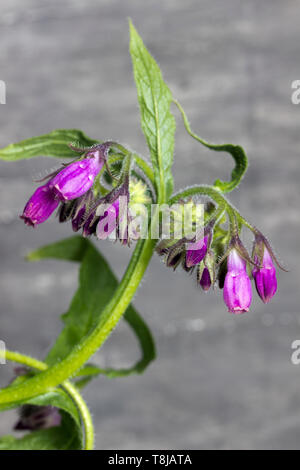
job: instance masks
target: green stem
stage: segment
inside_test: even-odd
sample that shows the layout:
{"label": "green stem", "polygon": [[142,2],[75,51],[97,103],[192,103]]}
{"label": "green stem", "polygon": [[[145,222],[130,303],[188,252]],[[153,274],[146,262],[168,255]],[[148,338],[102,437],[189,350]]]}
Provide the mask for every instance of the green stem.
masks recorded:
{"label": "green stem", "polygon": [[[132,173],[137,178],[142,180],[148,187],[151,193],[151,196],[153,203],[156,199],[156,193],[154,189],[155,185],[154,178],[154,174],[152,170],[146,162],[140,157],[136,154],[133,154],[133,159],[141,171],[140,172],[133,168]],[[113,154],[115,155],[110,155],[109,159],[109,163],[112,164],[122,161],[124,159],[124,155],[118,154]],[[101,186],[103,194],[107,194],[110,190],[102,185]],[[99,175],[99,179],[100,179],[105,169],[104,166]]]}
{"label": "green stem", "polygon": [[29,356],[27,356],[17,352],[6,350],[0,350],[0,357],[4,358],[12,362],[18,363],[31,368],[42,371],[47,369],[48,366],[44,363],[40,361]]}
{"label": "green stem", "polygon": [[[84,450],[92,450],[94,446],[94,432],[92,419],[88,408],[85,402],[76,388],[72,383],[68,381],[64,381],[61,385],[64,390],[68,393],[75,403],[77,407],[81,417],[85,432],[85,443]],[[40,371],[44,371],[48,369],[47,364],[25,355],[16,352],[5,350],[7,351],[0,351],[0,356],[4,357],[7,360],[21,364],[26,366]]]}
{"label": "green stem", "polygon": [[99,348],[103,344],[126,310],[132,299],[140,283],[152,256],[156,241],[149,238],[138,242],[125,274],[113,297],[103,311],[99,323],[91,333],[87,337],[83,338],[80,342],[65,359],[44,371],[18,385],[8,387],[0,391],[0,403],[2,404],[25,399],[43,394],[47,390],[55,387],[74,375]]}
{"label": "green stem", "polygon": [[130,169],[132,161],[133,154],[129,152],[123,160],[121,176],[121,181],[124,182],[125,178],[129,179]]}

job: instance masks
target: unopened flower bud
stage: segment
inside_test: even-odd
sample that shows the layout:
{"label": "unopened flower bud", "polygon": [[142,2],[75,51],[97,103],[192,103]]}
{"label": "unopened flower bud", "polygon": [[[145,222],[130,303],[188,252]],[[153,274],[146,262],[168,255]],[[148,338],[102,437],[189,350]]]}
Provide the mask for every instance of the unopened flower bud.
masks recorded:
{"label": "unopened flower bud", "polygon": [[77,232],[80,228],[81,229],[85,222],[86,217],[91,207],[93,200],[93,194],[92,190],[90,190],[80,198],[78,199],[72,215],[72,225],[73,231]]}
{"label": "unopened flower bud", "polygon": [[252,272],[258,294],[264,303],[268,303],[275,294],[277,290],[277,286],[276,271],[272,258],[268,250],[264,244],[263,249],[263,254],[262,259],[257,255],[254,256],[254,262],[258,265],[262,265],[262,267],[255,267]]}
{"label": "unopened flower bud", "polygon": [[83,226],[83,231],[82,233],[83,237],[88,237],[92,235],[96,234],[96,230],[100,217],[96,215],[96,211],[93,211],[88,217],[85,222]]}
{"label": "unopened flower bud", "polygon": [[200,285],[204,291],[208,291],[210,288],[212,283],[210,273],[208,269],[208,268],[205,267],[202,273],[202,275],[199,282],[200,284]]}
{"label": "unopened flower bud", "polygon": [[69,221],[73,216],[77,206],[77,200],[71,200],[73,201],[62,202],[60,207],[58,213],[59,222],[62,223]]}
{"label": "unopened flower bud", "polygon": [[[113,231],[117,229],[117,226],[120,209],[120,202],[118,198],[116,201],[109,205],[99,206],[102,212],[99,218],[96,231],[97,238],[102,239],[102,240],[108,238],[108,236],[112,234]],[[99,214],[99,212],[96,213]]]}
{"label": "unopened flower bud", "polygon": [[88,236],[95,233],[99,239],[106,239],[115,231],[117,237],[119,233],[119,226],[122,220],[127,224],[128,215],[129,193],[129,182],[127,176],[123,183],[119,186],[115,188],[108,194],[97,202],[95,204],[87,218],[83,228],[83,235]]}
{"label": "unopened flower bud", "polygon": [[206,235],[204,237],[199,240],[195,242],[192,242],[187,244],[186,259],[186,264],[187,268],[189,268],[198,264],[203,260],[207,252],[208,247],[209,243],[209,237],[210,236]]}
{"label": "unopened flower bud", "polygon": [[210,289],[211,285],[215,283],[215,252],[211,250],[209,250],[206,255],[203,261],[198,265],[197,272],[197,279],[200,285],[204,291],[208,291]]}

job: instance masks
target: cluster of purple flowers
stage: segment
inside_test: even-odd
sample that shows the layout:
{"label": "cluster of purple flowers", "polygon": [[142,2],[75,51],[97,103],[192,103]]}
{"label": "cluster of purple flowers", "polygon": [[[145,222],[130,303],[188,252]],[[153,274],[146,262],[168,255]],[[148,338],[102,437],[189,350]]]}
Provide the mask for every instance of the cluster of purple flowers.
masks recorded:
{"label": "cluster of purple flowers", "polygon": [[[215,254],[211,247],[213,236],[213,223],[204,228],[204,237],[197,241],[188,241],[184,238],[173,243],[160,242],[156,251],[165,258],[167,266],[176,269],[180,264],[186,272],[197,268],[197,281],[204,291],[208,291],[213,284],[218,280],[219,286],[223,291],[223,298],[229,312],[236,314],[248,312],[252,299],[252,291],[251,278],[254,279],[257,292],[264,303],[268,303],[277,291],[276,271],[274,261],[277,262],[270,245],[262,234],[257,231],[254,242],[252,259],[248,254],[237,234],[233,236],[223,258],[217,264]],[[216,276],[216,268],[218,268],[218,272]]]}
{"label": "cluster of purple flowers", "polygon": [[[118,183],[105,196],[96,198],[93,185],[105,164],[107,168],[107,158],[112,142],[108,142],[94,146],[87,150],[83,156],[49,176],[47,183],[37,189],[27,203],[21,217],[27,225],[34,227],[48,219],[59,206],[59,219],[61,223],[71,219],[74,232],[82,229],[83,236],[89,236],[94,234],[100,239],[105,239],[115,230],[116,236],[123,243],[129,243],[127,222],[130,221],[129,200],[129,185],[130,169],[118,179]],[[229,311],[236,314],[248,311],[252,300],[251,277],[254,280],[258,294],[265,304],[269,302],[276,292],[277,288],[276,272],[274,261],[277,262],[268,242],[262,234],[255,229],[255,239],[252,257],[250,257],[236,233],[232,236],[228,246],[222,245],[221,261],[217,262],[216,250],[214,244],[214,232],[216,221],[212,219],[205,227],[203,237],[199,240],[194,239],[190,240],[186,239],[163,241],[158,244],[157,251],[160,255],[165,255],[166,265],[175,268],[181,264],[186,271],[197,269],[197,278],[199,284],[205,292],[218,280],[220,288],[223,288],[223,297]],[[126,201],[125,207],[119,203],[123,196]],[[216,267],[219,272],[216,276]]]}
{"label": "cluster of purple flowers", "polygon": [[[107,156],[111,143],[105,143],[93,147],[85,153],[83,157],[65,166],[48,177],[47,183],[42,186],[38,187],[27,203],[21,217],[28,226],[34,227],[46,221],[59,206],[59,221],[64,222],[72,219],[72,227],[75,232],[82,229],[84,237],[96,234],[100,239],[107,238],[116,227],[116,221],[121,217],[120,210],[120,195],[129,199],[129,180],[126,176],[121,183],[104,197],[96,198],[93,190],[93,186],[97,177],[106,163]],[[126,239],[125,233],[119,235]],[[106,210],[99,211],[100,206]]]}
{"label": "cluster of purple flowers", "polygon": [[51,216],[60,203],[65,203],[79,198],[88,192],[93,185],[95,179],[103,167],[105,160],[104,151],[100,148],[86,154],[85,158],[74,162],[66,166],[61,170],[52,175],[46,184],[37,188],[25,207],[21,217],[27,225],[35,227],[35,226],[44,222]]}

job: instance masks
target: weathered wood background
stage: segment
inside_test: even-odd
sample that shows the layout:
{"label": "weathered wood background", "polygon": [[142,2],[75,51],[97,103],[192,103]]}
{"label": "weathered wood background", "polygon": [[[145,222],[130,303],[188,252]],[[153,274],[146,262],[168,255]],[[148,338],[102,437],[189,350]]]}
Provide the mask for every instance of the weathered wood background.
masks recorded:
{"label": "weathered wood background", "polygon": [[[135,303],[153,330],[157,341],[158,359],[143,376],[111,380],[101,377],[86,390],[85,395],[92,409],[97,431],[97,448],[240,448],[300,448],[300,368],[291,364],[291,342],[300,338],[299,286],[300,271],[299,255],[299,144],[300,108],[291,103],[291,81],[299,79],[300,9],[298,0],[184,0],[100,0],[71,1],[2,0],[0,8],[0,79],[7,83],[7,105],[0,105],[0,146],[61,127],[81,128],[93,137],[117,139],[146,154],[146,148],[139,126],[139,117],[128,49],[127,17],[131,17],[160,65],[172,90],[185,107],[193,126],[203,137],[219,142],[229,141],[242,144],[248,152],[250,169],[239,190],[230,197],[244,214],[269,236],[280,258],[291,270],[289,274],[279,273],[279,293],[270,305],[264,306],[255,295],[250,314],[236,318],[227,314],[219,290],[204,295],[186,274],[169,272],[158,259],[154,259]],[[60,329],[59,314],[66,310],[76,285],[77,265],[50,261],[30,265],[22,259],[29,250],[71,234],[69,226],[59,226],[54,219],[35,230],[25,227],[17,217],[33,189],[32,179],[45,174],[57,164],[48,158],[24,162],[0,164],[0,300],[0,337],[11,348],[43,358]],[[231,169],[231,157],[208,152],[188,138],[179,122],[177,134],[175,173],[177,187],[227,177]],[[129,365],[138,353],[134,338],[122,323],[96,358],[99,364]],[[106,243],[98,243],[120,276],[130,255],[129,250]],[[0,430],[3,434],[15,419],[14,412],[1,415]],[[11,378],[10,366],[0,366],[1,385]]]}

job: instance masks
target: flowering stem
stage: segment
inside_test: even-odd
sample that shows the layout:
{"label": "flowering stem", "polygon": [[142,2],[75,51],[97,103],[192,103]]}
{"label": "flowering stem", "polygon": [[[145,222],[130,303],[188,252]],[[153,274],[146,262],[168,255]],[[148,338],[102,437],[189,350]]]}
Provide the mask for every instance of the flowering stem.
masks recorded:
{"label": "flowering stem", "polygon": [[[68,381],[64,381],[61,386],[70,396],[76,404],[81,417],[85,432],[85,443],[84,450],[92,450],[94,446],[94,432],[92,419],[88,408],[85,402],[80,394],[74,385]],[[46,370],[48,368],[47,364],[25,355],[16,352],[5,350],[7,351],[0,351],[0,355],[4,357],[7,360],[18,363],[37,370],[42,371]]]}

